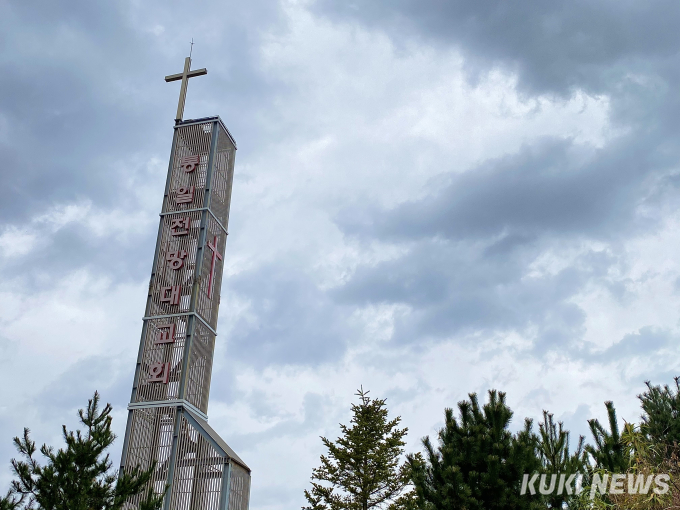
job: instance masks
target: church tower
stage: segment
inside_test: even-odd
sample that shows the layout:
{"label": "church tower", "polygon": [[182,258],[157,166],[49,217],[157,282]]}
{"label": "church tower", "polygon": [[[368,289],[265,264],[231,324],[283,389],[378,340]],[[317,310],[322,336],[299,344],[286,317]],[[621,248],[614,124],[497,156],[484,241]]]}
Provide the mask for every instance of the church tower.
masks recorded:
{"label": "church tower", "polygon": [[[165,77],[166,81],[181,81],[181,88],[155,252],[132,391],[120,469],[136,466],[146,469],[155,464],[151,488],[158,494],[165,493],[163,510],[248,510],[251,470],[208,424],[208,404],[230,204],[236,146],[234,138],[218,116],[189,120],[182,120],[189,78],[207,74],[207,69],[191,70],[191,57],[186,57],[183,73]],[[146,495],[141,495],[127,502],[126,508],[137,508]]]}

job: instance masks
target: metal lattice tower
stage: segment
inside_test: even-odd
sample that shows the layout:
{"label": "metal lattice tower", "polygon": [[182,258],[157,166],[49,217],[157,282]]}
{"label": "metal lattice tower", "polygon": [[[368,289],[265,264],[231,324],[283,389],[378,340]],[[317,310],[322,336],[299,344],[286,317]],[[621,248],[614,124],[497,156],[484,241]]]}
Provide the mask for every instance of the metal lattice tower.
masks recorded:
{"label": "metal lattice tower", "polygon": [[[208,400],[214,350],[236,147],[235,141],[219,117],[183,121],[181,117],[190,65],[190,60],[186,64],[175,128],[155,253],[124,441],[121,469],[137,466],[144,468],[156,464],[151,487],[158,494],[166,490],[163,510],[248,510],[251,470],[207,423]],[[145,494],[126,502],[126,508],[137,508]],[[195,76],[208,73],[204,69],[193,72]],[[173,75],[165,80],[181,79]]]}

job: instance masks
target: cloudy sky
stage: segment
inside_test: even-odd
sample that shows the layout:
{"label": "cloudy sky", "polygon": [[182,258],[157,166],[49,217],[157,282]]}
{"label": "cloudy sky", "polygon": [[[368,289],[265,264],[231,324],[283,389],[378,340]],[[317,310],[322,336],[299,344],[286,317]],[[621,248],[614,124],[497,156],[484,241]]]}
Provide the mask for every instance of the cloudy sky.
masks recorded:
{"label": "cloudy sky", "polygon": [[680,51],[680,5],[677,1],[583,0],[566,1],[436,0],[319,0],[35,2],[0,0],[0,485],[8,485],[12,437],[30,425],[38,442],[58,443],[61,423],[76,426],[75,412],[97,388],[115,407],[115,430],[123,433],[160,210],[179,86],[163,82],[164,75],[180,72],[193,36],[194,68],[207,67],[209,75],[190,81],[185,119],[219,114],[239,142],[209,416],[211,424],[253,469],[251,510],[280,510],[301,507],[311,471],[322,451],[319,435],[336,437],[359,385],[384,398],[410,429],[408,451],[419,451],[421,438],[440,427],[444,411],[472,392],[503,389],[516,413],[515,425],[548,409],[576,434],[586,432],[586,419],[605,415],[603,401],[613,399],[622,418],[636,422],[644,380],[668,384],[680,371]]}

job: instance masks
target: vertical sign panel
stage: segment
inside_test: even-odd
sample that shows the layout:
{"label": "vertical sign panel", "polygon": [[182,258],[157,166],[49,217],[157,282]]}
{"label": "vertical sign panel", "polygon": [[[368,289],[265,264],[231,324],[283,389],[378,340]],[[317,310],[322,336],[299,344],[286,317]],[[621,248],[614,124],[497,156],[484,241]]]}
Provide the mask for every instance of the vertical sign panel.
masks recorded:
{"label": "vertical sign panel", "polygon": [[[159,494],[170,486],[164,505],[165,510],[200,508],[222,510],[225,504],[230,508],[247,509],[249,470],[218,435],[207,425],[208,402],[225,254],[236,145],[218,117],[197,121],[183,121],[176,126],[162,210],[130,407],[121,466],[157,467],[150,487]],[[140,503],[138,498],[128,501],[129,508],[136,508]],[[226,497],[232,487],[232,496]]]}

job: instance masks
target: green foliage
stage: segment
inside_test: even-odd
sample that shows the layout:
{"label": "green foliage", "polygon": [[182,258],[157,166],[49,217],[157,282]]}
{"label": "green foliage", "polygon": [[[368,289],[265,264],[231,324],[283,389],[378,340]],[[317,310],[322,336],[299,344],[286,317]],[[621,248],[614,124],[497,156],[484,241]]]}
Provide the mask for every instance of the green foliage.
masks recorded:
{"label": "green foliage", "polygon": [[401,494],[408,481],[407,464],[400,465],[399,458],[403,454],[404,438],[408,429],[397,429],[401,417],[389,421],[384,399],[371,399],[362,387],[357,394],[360,400],[358,405],[352,404],[353,415],[350,427],[340,424],[342,435],[334,443],[325,437],[321,438],[329,453],[320,457],[321,466],[313,470],[311,491],[304,490],[309,505],[302,510],[367,510],[373,508],[409,508],[409,498]]}
{"label": "green foliage", "polygon": [[[655,442],[638,427],[632,424],[626,424],[620,438],[630,461],[626,474],[645,478],[663,473],[668,475],[670,490],[664,494],[660,494],[653,490],[643,493],[624,491],[620,494],[608,494],[603,495],[594,490],[594,500],[589,500],[590,487],[585,487],[581,496],[582,508],[609,510],[665,510],[673,508],[680,508],[680,464],[677,449],[663,443]],[[607,474],[611,480],[612,473],[604,469],[598,469],[593,471],[602,478]]]}
{"label": "green foliage", "polygon": [[[109,403],[100,412],[99,407],[99,394],[95,392],[85,411],[79,410],[79,417],[86,430],[68,431],[63,425],[63,437],[67,447],[57,450],[44,444],[39,451],[48,460],[43,467],[35,458],[37,450],[35,442],[31,440],[28,427],[24,429],[23,437],[14,437],[14,443],[23,460],[12,459],[11,463],[15,478],[7,495],[0,500],[0,510],[36,509],[45,510],[116,510],[122,508],[126,499],[143,491],[149,481],[154,468],[144,471],[136,469],[118,476],[111,472],[112,464],[106,451],[116,438],[111,429],[111,407]],[[150,492],[139,510],[154,510],[160,508],[163,499]]]}
{"label": "green foliage", "polygon": [[540,496],[519,495],[523,474],[539,471],[540,465],[537,452],[538,437],[532,432],[532,421],[527,419],[522,430],[514,435],[508,430],[513,414],[505,402],[505,393],[491,390],[489,394],[489,402],[480,409],[476,394],[469,394],[470,400],[459,402],[460,421],[454,418],[452,409],[445,409],[445,425],[438,434],[439,444],[436,451],[428,437],[423,440],[427,458],[412,455],[408,457],[416,493],[418,508],[429,510],[505,510],[540,508]]}
{"label": "green foliage", "polygon": [[616,411],[613,402],[607,401],[605,404],[608,414],[609,427],[610,431],[608,431],[601,425],[597,419],[587,420],[596,445],[587,445],[585,449],[591,456],[595,462],[595,468],[603,469],[613,473],[624,473],[628,469],[631,459],[622,441],[617,420]]}
{"label": "green foliage", "polygon": [[675,389],[671,389],[668,385],[660,386],[652,386],[650,382],[646,381],[647,391],[638,396],[643,410],[641,430],[653,443],[662,443],[667,445],[680,444],[680,378],[675,377]]}
{"label": "green foliage", "polygon": [[321,441],[328,450],[328,455],[321,455],[321,466],[312,471],[312,487],[311,491],[304,491],[309,505],[302,510],[367,510],[371,508],[409,509],[411,502],[408,496],[401,496],[409,478],[406,464],[399,464],[399,457],[403,454],[404,437],[409,429],[398,429],[401,417],[388,421],[388,413],[384,399],[371,399],[362,387],[357,393],[360,403],[352,405],[352,426],[340,425],[342,435],[334,442],[322,437]]}
{"label": "green foliage", "polygon": [[[543,410],[543,422],[539,424],[540,440],[538,444],[538,452],[543,472],[549,475],[565,473],[569,475],[574,474],[585,474],[587,465],[584,445],[585,437],[580,435],[576,450],[570,454],[569,443],[569,431],[564,430],[562,422],[555,423],[552,414]],[[556,490],[552,495],[546,496],[546,502],[549,508],[563,508],[565,504],[570,508],[575,506],[576,498],[565,493],[559,495]]]}

